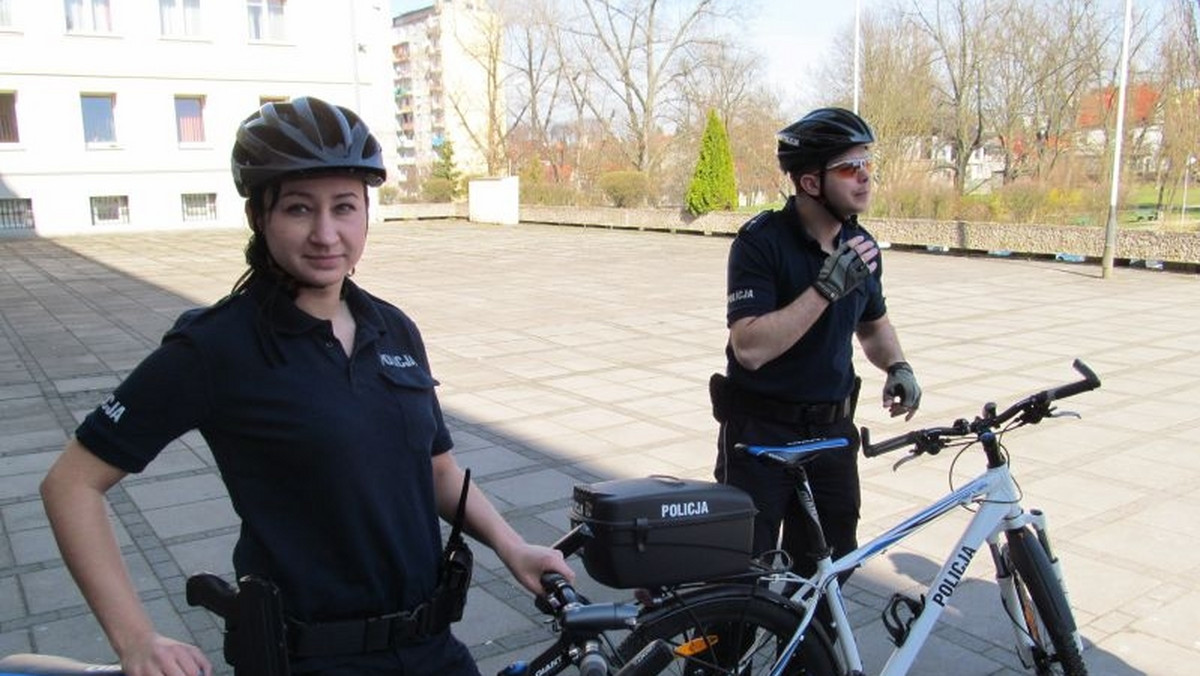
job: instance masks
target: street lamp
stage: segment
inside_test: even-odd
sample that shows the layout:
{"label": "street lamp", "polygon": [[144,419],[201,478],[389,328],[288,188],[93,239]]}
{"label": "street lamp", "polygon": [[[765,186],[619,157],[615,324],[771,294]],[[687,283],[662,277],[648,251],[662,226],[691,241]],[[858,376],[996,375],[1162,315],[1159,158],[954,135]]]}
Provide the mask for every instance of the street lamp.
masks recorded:
{"label": "street lamp", "polygon": [[1133,0],[1126,0],[1123,37],[1120,64],[1120,78],[1112,172],[1109,210],[1105,231],[1105,242],[1102,259],[1102,277],[1106,279],[1112,275],[1117,238],[1117,203],[1122,149],[1129,60],[1132,5]]}

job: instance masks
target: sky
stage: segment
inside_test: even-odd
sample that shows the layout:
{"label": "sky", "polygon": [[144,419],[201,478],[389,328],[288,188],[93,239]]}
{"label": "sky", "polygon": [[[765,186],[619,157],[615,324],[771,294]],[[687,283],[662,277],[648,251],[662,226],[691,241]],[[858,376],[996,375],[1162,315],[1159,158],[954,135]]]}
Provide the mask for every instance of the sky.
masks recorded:
{"label": "sky", "polygon": [[[845,54],[845,58],[853,59],[853,44],[837,45],[838,37],[851,34],[855,20],[856,4],[863,15],[875,8],[893,6],[897,0],[739,0],[745,4],[756,8],[745,32],[746,40],[756,45],[764,60],[765,75],[772,84],[783,106],[802,112],[814,106],[829,103],[815,96],[812,87],[805,85],[805,76],[813,73],[835,54]],[[393,15],[432,5],[431,0],[389,0]],[[1134,0],[1135,12],[1152,7],[1160,11],[1168,0]],[[1104,4],[1120,11],[1124,3],[1119,0],[1103,0]]]}
{"label": "sky", "polygon": [[[750,0],[759,6],[755,17],[750,21],[746,35],[747,41],[753,41],[764,58],[765,75],[774,84],[782,102],[787,106],[795,106],[798,110],[820,102],[806,101],[804,88],[797,80],[797,74],[806,70],[796,64],[816,63],[834,48],[835,39],[853,28],[855,13],[855,2],[848,0]],[[429,0],[389,0],[393,15],[432,5]],[[882,4],[883,0],[860,0],[862,12],[874,5]],[[852,47],[846,47],[848,57]]]}

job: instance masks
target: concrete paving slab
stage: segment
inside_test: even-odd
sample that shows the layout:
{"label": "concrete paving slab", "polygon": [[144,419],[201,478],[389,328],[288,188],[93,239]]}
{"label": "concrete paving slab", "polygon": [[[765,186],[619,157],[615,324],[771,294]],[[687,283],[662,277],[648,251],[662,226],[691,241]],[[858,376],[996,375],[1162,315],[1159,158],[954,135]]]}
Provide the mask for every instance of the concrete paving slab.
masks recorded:
{"label": "concrete paving slab", "polygon": [[[1046,508],[1068,576],[1093,675],[1178,674],[1200,661],[1200,553],[1194,516],[1200,506],[1200,408],[1200,319],[1194,309],[1200,277],[1122,268],[1105,280],[1094,267],[1018,259],[966,258],[893,250],[885,252],[889,311],[926,392],[921,413],[910,423],[889,419],[876,402],[883,378],[856,354],[865,383],[858,419],[878,437],[974,415],[986,400],[1004,402],[1073,378],[1070,360],[1081,356],[1101,375],[1105,387],[1062,406],[1085,416],[1016,431],[1005,440],[1028,501]],[[655,473],[709,479],[716,431],[707,400],[706,378],[723,367],[726,238],[603,229],[475,225],[457,221],[376,224],[355,280],[404,309],[422,328],[461,460],[528,539],[548,543],[566,531],[572,484]],[[180,311],[219,299],[241,272],[245,232],[231,229],[34,239],[0,238],[0,534],[0,652],[39,650],[101,661],[113,657],[62,564],[41,514],[36,483],[79,420],[154,347]],[[180,597],[183,576],[198,569],[230,574],[229,553],[238,531],[203,439],[191,432],[113,494],[112,518],[138,587],[163,631],[195,642],[219,660],[220,628],[207,613],[186,609]],[[927,674],[1025,674],[1010,650],[986,564],[978,562],[915,672]],[[515,587],[492,552],[477,551],[476,587],[460,633],[487,674],[548,645],[550,637],[524,591]],[[937,524],[856,572],[848,589],[870,663],[878,667],[889,647],[877,617],[892,591],[920,592],[916,580],[929,580],[962,526],[960,519]],[[893,457],[859,461],[865,488],[862,540],[944,493],[953,458],[946,454],[892,470]],[[596,599],[624,599],[628,592],[601,587],[583,575],[579,586]],[[968,455],[958,462],[956,478],[979,470]]]}

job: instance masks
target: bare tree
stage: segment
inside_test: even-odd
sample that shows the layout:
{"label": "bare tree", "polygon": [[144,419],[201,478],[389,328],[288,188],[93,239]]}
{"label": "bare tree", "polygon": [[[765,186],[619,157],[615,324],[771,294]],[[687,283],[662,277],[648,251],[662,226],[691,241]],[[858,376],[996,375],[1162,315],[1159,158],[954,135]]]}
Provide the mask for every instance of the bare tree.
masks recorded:
{"label": "bare tree", "polygon": [[949,156],[940,164],[949,170],[956,193],[963,194],[967,189],[967,173],[971,155],[984,144],[986,123],[983,113],[984,76],[992,64],[988,63],[988,35],[997,19],[985,4],[968,0],[935,0],[928,2],[913,1],[909,19],[932,40],[934,61],[938,77],[935,91],[936,131],[949,148]]}
{"label": "bare tree", "polygon": [[[894,11],[866,15],[862,22],[863,38],[861,112],[874,128],[877,139],[873,153],[876,164],[875,177],[882,185],[898,179],[905,174],[927,174],[932,168],[935,151],[929,142],[935,132],[933,103],[935,87],[934,74],[934,48],[926,34],[908,22],[900,21]],[[852,101],[853,95],[848,86],[844,88],[844,101]],[[841,81],[849,85],[852,81],[847,73]]]}
{"label": "bare tree", "polygon": [[476,75],[481,74],[485,86],[481,96],[475,87],[457,85],[449,88],[447,97],[455,115],[470,141],[483,157],[488,175],[504,175],[508,173],[506,144],[509,130],[505,100],[505,90],[507,75],[503,58],[504,53],[503,0],[494,0],[491,9],[484,5],[474,9],[458,10],[452,13],[454,20],[446,22],[462,52],[475,65]]}
{"label": "bare tree", "polygon": [[1191,0],[1177,0],[1170,9],[1164,24],[1165,34],[1159,48],[1160,79],[1158,89],[1161,93],[1159,100],[1162,125],[1162,139],[1157,160],[1154,164],[1158,213],[1164,213],[1164,204],[1174,201],[1176,187],[1184,184],[1186,173],[1194,170],[1197,156],[1200,152],[1200,122],[1197,118],[1197,110],[1200,105],[1200,46],[1197,35],[1196,21],[1197,5]]}
{"label": "bare tree", "polygon": [[692,47],[707,40],[703,30],[709,22],[723,13],[722,6],[731,0],[691,0],[668,3],[657,0],[578,0],[582,16],[567,25],[582,27],[567,29],[575,39],[580,68],[597,87],[589,91],[575,83],[574,94],[588,93],[580,100],[595,119],[606,125],[611,135],[626,141],[622,148],[629,165],[640,171],[652,173],[658,158],[658,143],[662,138],[662,98],[684,72],[684,57]]}
{"label": "bare tree", "polygon": [[[1096,93],[1105,51],[1119,37],[1114,25],[1098,15],[1095,0],[1043,0],[1021,10],[1017,17],[1038,16],[1045,19],[1025,30],[1013,30],[1021,37],[1012,37],[1022,45],[1017,65],[1026,71],[1030,87],[1025,102],[1027,119],[1026,140],[1032,140],[1032,155],[1026,154],[1021,169],[1040,179],[1050,176],[1061,158],[1076,145],[1072,137],[1077,136],[1081,106],[1085,97]],[[1015,178],[1018,172],[1006,172],[1006,181]]]}
{"label": "bare tree", "polygon": [[510,129],[522,128],[526,130],[532,157],[517,158],[520,164],[545,164],[550,167],[554,182],[560,182],[563,169],[563,157],[551,139],[551,128],[555,124],[567,85],[562,58],[561,32],[557,27],[561,21],[556,4],[551,0],[526,0],[519,4],[511,4],[506,20],[509,55],[506,63],[513,73],[512,97],[509,109]]}

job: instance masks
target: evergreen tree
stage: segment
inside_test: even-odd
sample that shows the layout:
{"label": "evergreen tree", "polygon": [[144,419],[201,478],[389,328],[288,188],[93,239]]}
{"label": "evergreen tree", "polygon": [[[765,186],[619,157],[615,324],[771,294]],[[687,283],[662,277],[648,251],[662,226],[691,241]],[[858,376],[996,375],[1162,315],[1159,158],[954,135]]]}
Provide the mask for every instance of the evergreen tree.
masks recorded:
{"label": "evergreen tree", "polygon": [[426,192],[448,192],[451,199],[458,197],[461,191],[461,173],[457,168],[454,162],[454,153],[451,141],[446,139],[436,148],[437,158],[431,168],[430,180],[426,182]]}
{"label": "evergreen tree", "polygon": [[710,110],[701,143],[699,158],[685,200],[688,210],[695,215],[701,215],[717,210],[731,210],[737,206],[738,199],[732,155],[726,131],[715,110]]}

